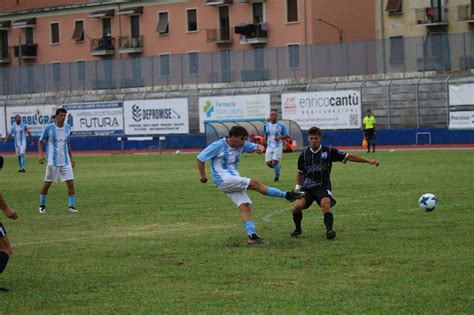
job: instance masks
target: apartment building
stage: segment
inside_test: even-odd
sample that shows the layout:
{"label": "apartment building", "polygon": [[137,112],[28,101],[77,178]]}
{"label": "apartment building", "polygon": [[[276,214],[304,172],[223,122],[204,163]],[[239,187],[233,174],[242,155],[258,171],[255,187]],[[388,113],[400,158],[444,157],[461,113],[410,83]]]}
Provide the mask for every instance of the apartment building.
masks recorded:
{"label": "apartment building", "polygon": [[0,2],[0,66],[7,67],[93,61],[108,59],[126,59],[141,56],[165,56],[175,54],[188,54],[191,61],[196,60],[199,53],[237,50],[251,50],[257,48],[288,47],[289,51],[298,53],[300,45],[361,40],[373,40],[376,36],[376,6],[373,0],[348,1],[344,0],[186,0],[125,1],[57,0],[5,0]]}
{"label": "apartment building", "polygon": [[474,48],[474,39],[471,34],[474,26],[474,0],[381,0],[376,2],[377,8],[376,27],[377,39],[386,39],[388,59],[392,66],[400,65],[406,67],[405,63],[407,55],[414,54],[418,55],[416,68],[420,71],[431,70],[449,70],[454,68],[467,69],[474,67],[474,61],[469,55]]}

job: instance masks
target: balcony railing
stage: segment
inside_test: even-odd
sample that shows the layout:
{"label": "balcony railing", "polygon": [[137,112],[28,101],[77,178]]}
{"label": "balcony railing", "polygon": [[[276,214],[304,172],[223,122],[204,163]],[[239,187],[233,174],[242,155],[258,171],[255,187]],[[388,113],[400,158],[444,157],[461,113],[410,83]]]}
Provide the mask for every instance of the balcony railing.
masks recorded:
{"label": "balcony railing", "polygon": [[119,52],[122,53],[142,53],[143,51],[143,38],[144,37],[141,36],[137,37],[119,37]]}
{"label": "balcony railing", "polygon": [[114,55],[115,53],[115,38],[106,36],[101,38],[95,39],[91,39],[91,54],[94,56],[107,56]]}
{"label": "balcony railing", "polygon": [[446,25],[448,24],[446,13],[447,9],[443,7],[428,7],[415,10],[416,18],[416,24],[419,25],[433,26]]}
{"label": "balcony railing", "polygon": [[4,64],[12,62],[11,61],[9,49],[8,48],[3,50],[0,50],[0,64]]}
{"label": "balcony railing", "polygon": [[14,46],[14,51],[15,57],[21,58],[24,59],[36,59],[37,55],[37,44],[27,44],[19,46]]}
{"label": "balcony railing", "polygon": [[232,35],[230,27],[223,27],[225,28],[213,29],[208,29],[207,32],[207,42],[211,43],[224,44],[232,43],[233,41]]}
{"label": "balcony railing", "polygon": [[458,5],[458,21],[463,21],[474,22],[474,15],[472,9],[474,8],[470,5],[468,4],[466,5]]}
{"label": "balcony railing", "polygon": [[260,23],[256,24],[246,24],[240,25],[235,27],[235,33],[240,35],[240,40],[241,44],[263,44],[267,42],[267,38],[268,34],[267,33],[268,29],[267,27],[267,23]]}

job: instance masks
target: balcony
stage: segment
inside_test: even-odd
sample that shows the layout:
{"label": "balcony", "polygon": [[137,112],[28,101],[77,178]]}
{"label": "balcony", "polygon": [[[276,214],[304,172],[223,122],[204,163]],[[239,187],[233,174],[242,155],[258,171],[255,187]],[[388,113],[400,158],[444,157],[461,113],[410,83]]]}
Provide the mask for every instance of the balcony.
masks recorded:
{"label": "balcony", "polygon": [[134,54],[143,53],[143,37],[141,36],[139,37],[119,37],[119,53],[123,53]]}
{"label": "balcony", "polygon": [[206,5],[213,6],[217,6],[221,5],[232,4],[233,2],[233,0],[206,0]]}
{"label": "balcony", "polygon": [[36,59],[37,55],[37,44],[27,44],[19,46],[14,46],[14,56],[22,59]]}
{"label": "balcony", "polygon": [[233,42],[233,40],[230,27],[223,27],[225,28],[213,29],[208,29],[207,32],[207,42],[209,43],[224,44],[229,44]]}
{"label": "balcony", "polygon": [[5,51],[0,51],[0,64],[7,64],[11,62],[10,54],[8,49],[3,50]]}
{"label": "balcony", "polygon": [[424,25],[428,27],[439,26],[448,26],[447,13],[447,8],[441,7],[427,7],[425,8],[415,9],[416,23],[418,25]]}
{"label": "balcony", "polygon": [[95,39],[91,39],[91,55],[94,56],[113,56],[115,53],[115,38],[111,37],[101,37],[103,38]]}
{"label": "balcony", "polygon": [[267,29],[268,31],[267,23],[260,23],[258,24],[243,24],[235,27],[235,33],[240,35],[240,44],[267,44]]}
{"label": "balcony", "polygon": [[474,23],[474,12],[472,11],[473,7],[470,5],[458,5],[457,10],[458,8],[458,21],[461,21],[470,23]]}

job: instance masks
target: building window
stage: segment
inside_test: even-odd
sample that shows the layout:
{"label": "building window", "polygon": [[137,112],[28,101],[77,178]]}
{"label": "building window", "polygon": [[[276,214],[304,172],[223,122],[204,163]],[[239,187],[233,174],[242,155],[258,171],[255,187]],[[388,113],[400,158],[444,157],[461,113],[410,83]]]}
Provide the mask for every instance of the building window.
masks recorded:
{"label": "building window", "polygon": [[[136,39],[140,38],[140,16],[138,15],[133,15],[131,16],[130,17],[130,27],[131,27],[130,31],[132,39],[136,38]],[[131,45],[133,46],[131,47],[139,47],[137,46]]]}
{"label": "building window", "polygon": [[404,40],[402,36],[399,36],[395,37],[390,37],[390,63],[393,64],[403,64],[404,62]]}
{"label": "building window", "polygon": [[74,22],[74,31],[72,37],[72,39],[76,41],[77,42],[82,42],[85,40],[84,31],[84,21],[80,20]]}
{"label": "building window", "polygon": [[9,57],[8,35],[8,31],[6,30],[0,30],[0,59],[5,59]]}
{"label": "building window", "polygon": [[102,35],[104,38],[107,37],[112,37],[112,27],[111,18],[103,18],[102,21]]}
{"label": "building window", "polygon": [[34,43],[33,30],[34,29],[29,27],[24,29],[25,31],[25,44],[28,45],[33,45]]}
{"label": "building window", "polygon": [[188,71],[189,75],[198,75],[199,73],[199,56],[198,52],[190,52],[192,53],[188,53],[188,63],[189,67]]}
{"label": "building window", "polygon": [[169,34],[169,25],[168,12],[159,12],[158,15],[158,23],[155,31],[161,35]]}
{"label": "building window", "polygon": [[163,76],[170,76],[170,55],[168,54],[163,54],[161,55],[160,56],[160,75]]}
{"label": "building window", "polygon": [[261,2],[257,2],[259,3],[252,3],[252,19],[254,24],[264,23],[264,4]]}
{"label": "building window", "polygon": [[61,64],[57,62],[56,63],[52,63],[52,82],[55,84],[59,84],[61,81]]}
{"label": "building window", "polygon": [[390,14],[402,13],[402,0],[388,0],[386,8],[386,11]]}
{"label": "building window", "polygon": [[286,0],[286,10],[287,8],[286,17],[286,21],[289,22],[298,22],[298,0]]}
{"label": "building window", "polygon": [[190,32],[194,32],[198,31],[197,14],[197,9],[189,9],[186,11],[187,17],[187,31]]}
{"label": "building window", "polygon": [[86,71],[86,65],[85,61],[76,61],[76,80],[79,82],[83,82],[85,81]]}
{"label": "building window", "polygon": [[50,24],[50,43],[53,44],[59,44],[60,42],[59,23],[55,22]]}
{"label": "building window", "polygon": [[291,44],[293,45],[288,45],[288,68],[293,69],[299,68],[300,66],[300,46],[297,44]]}

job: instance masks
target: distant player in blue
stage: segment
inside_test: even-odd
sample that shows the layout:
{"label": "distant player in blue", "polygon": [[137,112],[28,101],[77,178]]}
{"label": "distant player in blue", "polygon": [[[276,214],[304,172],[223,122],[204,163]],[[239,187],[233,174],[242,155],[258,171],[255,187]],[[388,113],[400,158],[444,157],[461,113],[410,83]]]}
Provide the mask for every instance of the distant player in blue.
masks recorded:
{"label": "distant player in blue", "polygon": [[73,213],[77,212],[75,205],[76,200],[73,179],[73,168],[75,164],[72,154],[70,143],[71,128],[69,124],[65,123],[67,112],[64,108],[59,108],[56,112],[54,123],[48,124],[45,128],[40,137],[38,146],[39,154],[39,164],[45,164],[45,157],[43,149],[45,143],[47,143],[47,162],[46,173],[40,195],[40,203],[39,212],[43,215],[46,211],[46,200],[47,194],[52,182],[57,182],[59,175],[62,182],[66,182],[69,198],[69,211]]}
{"label": "distant player in blue", "polygon": [[265,138],[267,145],[265,156],[265,161],[268,167],[273,168],[275,175],[274,181],[276,182],[279,181],[280,175],[282,154],[283,152],[283,140],[289,137],[289,135],[284,124],[278,121],[278,115],[277,111],[273,110],[270,113],[269,123],[268,121],[264,126],[264,130]]}
{"label": "distant player in blue", "polygon": [[5,141],[9,141],[13,137],[14,139],[16,155],[17,155],[20,168],[18,172],[25,173],[25,155],[27,144],[26,139],[26,135],[29,135],[31,145],[33,146],[33,142],[32,138],[31,133],[26,124],[22,123],[20,115],[15,115],[15,122],[12,126],[5,140]]}
{"label": "distant player in blue", "polygon": [[255,152],[259,154],[263,153],[264,149],[263,145],[254,144],[247,141],[248,133],[246,129],[240,126],[235,126],[230,129],[228,137],[214,142],[204,149],[197,157],[197,166],[200,173],[200,182],[205,183],[208,181],[205,169],[205,162],[210,160],[213,180],[217,188],[226,194],[234,203],[239,208],[242,220],[248,236],[248,244],[261,244],[265,243],[256,233],[256,228],[252,218],[251,206],[252,202],[246,192],[249,189],[271,197],[285,198],[291,202],[303,197],[305,193],[299,192],[283,192],[278,189],[266,186],[256,179],[241,177],[237,170],[240,160],[241,153],[246,153]]}

